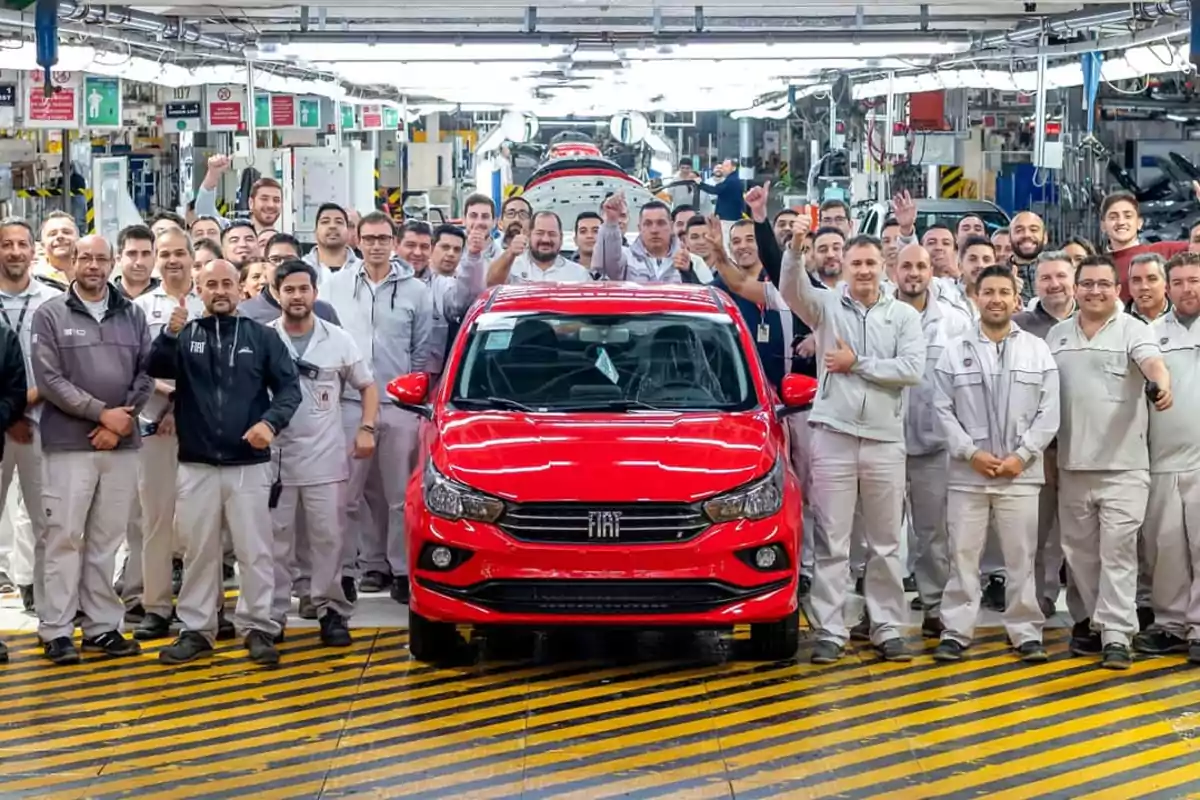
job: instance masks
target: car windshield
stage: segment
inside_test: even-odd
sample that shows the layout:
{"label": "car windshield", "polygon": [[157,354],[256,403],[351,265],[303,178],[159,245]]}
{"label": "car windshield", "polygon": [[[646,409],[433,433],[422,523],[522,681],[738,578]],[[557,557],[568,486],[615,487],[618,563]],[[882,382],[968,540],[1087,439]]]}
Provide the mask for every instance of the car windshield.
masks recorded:
{"label": "car windshield", "polygon": [[470,330],[450,402],[459,408],[490,408],[544,412],[576,411],[703,410],[740,411],[755,408],[759,403],[736,327],[727,316],[716,314],[668,314],[590,315],[482,313]]}
{"label": "car windshield", "polygon": [[978,211],[964,210],[935,213],[918,209],[918,214],[916,222],[916,230],[919,241],[929,227],[937,222],[944,225],[952,231],[957,231],[959,222],[967,216],[980,217],[984,223],[989,238],[997,229],[1008,227],[1009,219],[1003,212],[985,209]]}

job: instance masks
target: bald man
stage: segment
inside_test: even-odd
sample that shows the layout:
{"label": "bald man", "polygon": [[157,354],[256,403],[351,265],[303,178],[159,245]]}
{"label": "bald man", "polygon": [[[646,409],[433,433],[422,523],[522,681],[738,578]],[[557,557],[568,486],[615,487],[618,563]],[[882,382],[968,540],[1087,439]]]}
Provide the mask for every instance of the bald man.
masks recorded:
{"label": "bald man", "polygon": [[1047,242],[1047,233],[1045,223],[1036,213],[1025,211],[1014,216],[1009,227],[1012,251],[1011,259],[1014,273],[1020,282],[1022,305],[1028,304],[1036,295],[1037,279],[1037,261]]}
{"label": "bald man", "polygon": [[78,613],[82,613],[83,649],[113,656],[135,655],[141,650],[135,641],[125,639],[119,631],[125,608],[112,583],[117,552],[124,537],[137,491],[138,452],[142,443],[136,419],[154,388],[147,371],[151,345],[144,313],[107,282],[114,266],[113,247],[100,236],[86,235],[75,244],[72,268],[74,278],[67,292],[46,302],[34,312],[32,342],[33,371],[40,397],[46,402],[39,425],[44,453],[45,567],[43,602],[39,603],[39,633],[47,658],[58,665],[76,663],[81,659],[72,639]]}
{"label": "bald man", "polygon": [[909,541],[909,562],[925,615],[923,633],[931,638],[941,635],[939,612],[942,593],[949,577],[950,561],[946,523],[948,457],[943,434],[935,416],[933,400],[936,391],[934,368],[948,343],[969,332],[972,322],[970,316],[933,290],[933,268],[931,254],[921,245],[909,244],[899,250],[896,267],[896,298],[911,306],[919,313],[926,342],[926,368],[921,383],[906,390],[905,406],[906,410],[905,426],[908,500],[911,513],[911,535]]}
{"label": "bald man", "polygon": [[270,667],[280,660],[275,645],[282,629],[270,616],[274,586],[273,533],[270,511],[274,473],[271,467],[271,443],[287,425],[302,400],[297,368],[278,335],[267,327],[235,314],[240,293],[238,270],[227,260],[210,261],[198,274],[197,285],[207,315],[190,321],[185,299],[181,298],[162,334],[154,342],[149,370],[155,378],[177,381],[174,397],[178,439],[177,520],[185,550],[183,583],[176,608],[183,630],[174,643],[160,651],[160,662],[179,665],[212,654],[222,590],[222,522],[228,525],[238,558],[240,594],[233,621],[254,663]]}

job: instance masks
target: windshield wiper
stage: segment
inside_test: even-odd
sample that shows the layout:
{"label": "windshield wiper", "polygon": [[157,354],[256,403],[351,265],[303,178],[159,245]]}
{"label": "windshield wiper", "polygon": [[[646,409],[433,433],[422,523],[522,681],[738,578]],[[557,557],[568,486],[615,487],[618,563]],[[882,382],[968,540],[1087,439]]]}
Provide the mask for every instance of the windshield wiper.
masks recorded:
{"label": "windshield wiper", "polygon": [[616,399],[584,403],[571,403],[552,407],[557,411],[622,411],[639,410],[662,411],[671,409],[653,405],[640,400],[632,399]]}
{"label": "windshield wiper", "polygon": [[486,398],[454,398],[451,402],[457,406],[468,406],[478,408],[501,408],[521,411],[529,413],[535,413],[536,409],[514,400],[507,398],[490,396]]}

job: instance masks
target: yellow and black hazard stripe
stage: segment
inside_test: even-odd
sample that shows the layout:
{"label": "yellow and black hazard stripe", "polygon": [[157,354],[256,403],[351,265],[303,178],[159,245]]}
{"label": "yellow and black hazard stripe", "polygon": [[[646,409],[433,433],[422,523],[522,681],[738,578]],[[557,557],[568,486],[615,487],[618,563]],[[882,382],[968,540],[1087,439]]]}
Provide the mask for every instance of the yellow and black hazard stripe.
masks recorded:
{"label": "yellow and black hazard stripe", "polygon": [[43,663],[35,634],[8,636],[13,662],[0,671],[0,699],[5,710],[5,793],[52,798],[139,796],[227,798],[308,797],[324,793],[433,798],[731,797],[765,798],[830,796],[908,798],[941,796],[1181,797],[1200,791],[1191,718],[1200,710],[1200,686],[1182,657],[1139,660],[1124,674],[1098,670],[1096,660],[1068,657],[1065,630],[1045,631],[1051,662],[1035,666],[1017,663],[1002,633],[980,636],[961,665],[943,666],[922,655],[910,664],[881,662],[867,646],[830,668],[793,661],[774,663],[657,660],[634,664],[486,662],[466,670],[434,668],[409,659],[404,630],[355,630],[356,644],[343,650],[322,648],[315,630],[289,630],[278,670],[249,669],[240,644],[224,645],[203,669],[160,667],[154,642],[139,659],[89,660],[69,673]]}
{"label": "yellow and black hazard stripe", "polygon": [[381,174],[377,167],[374,171],[375,199],[375,204],[377,209],[383,209],[386,204],[386,191],[381,185]]}
{"label": "yellow and black hazard stripe", "polygon": [[225,200],[221,200],[216,203],[216,206],[218,213],[221,217],[225,217],[229,214],[231,207],[229,203]]}
{"label": "yellow and black hazard stripe", "polygon": [[[80,196],[85,198],[86,208],[85,216],[86,224],[86,233],[91,234],[96,232],[95,223],[94,195],[92,190],[87,189],[81,190],[71,190],[66,192],[66,196]],[[33,199],[64,197],[63,189],[21,189],[14,192],[18,198]]]}
{"label": "yellow and black hazard stripe", "polygon": [[957,166],[943,166],[939,168],[940,190],[939,197],[944,198],[959,198],[963,197],[964,175],[964,168]]}
{"label": "yellow and black hazard stripe", "polygon": [[502,199],[506,200],[512,197],[517,197],[523,195],[524,186],[519,184],[505,186],[502,192],[503,197]]}

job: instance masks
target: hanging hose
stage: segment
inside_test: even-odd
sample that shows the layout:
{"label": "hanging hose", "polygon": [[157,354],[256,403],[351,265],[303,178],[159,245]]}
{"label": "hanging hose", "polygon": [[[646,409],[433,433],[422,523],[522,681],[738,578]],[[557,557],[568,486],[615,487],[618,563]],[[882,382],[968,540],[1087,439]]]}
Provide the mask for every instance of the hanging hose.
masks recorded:
{"label": "hanging hose", "polygon": [[44,71],[43,87],[45,96],[49,97],[53,92],[52,67],[58,63],[58,0],[38,0],[35,11],[36,62]]}

